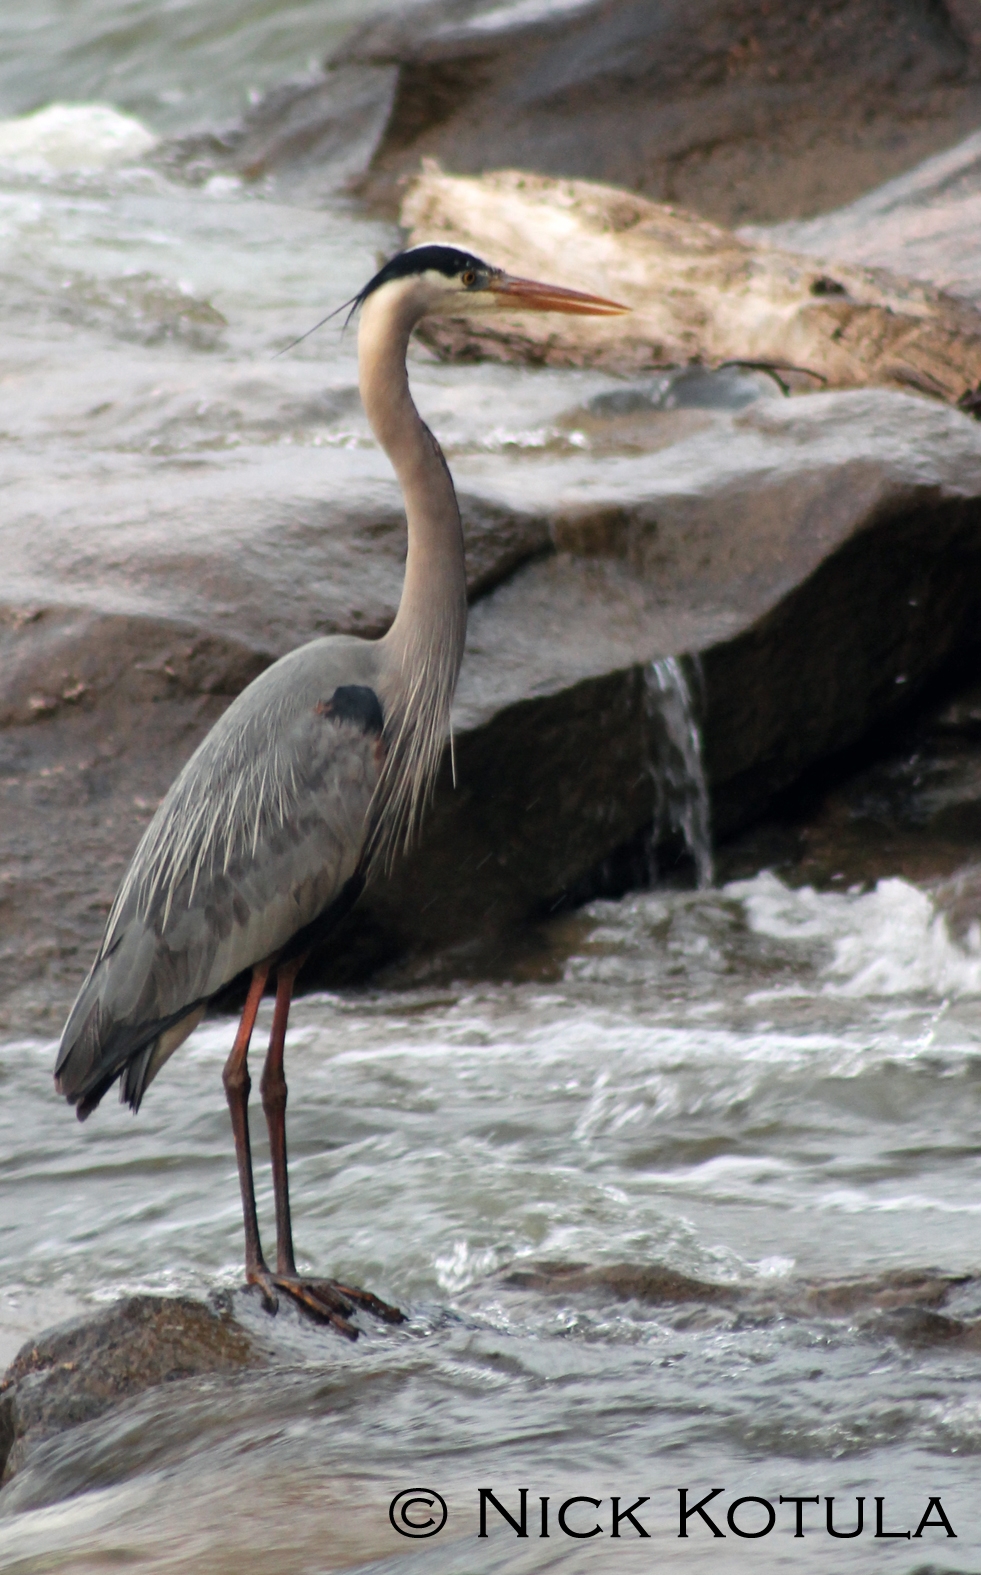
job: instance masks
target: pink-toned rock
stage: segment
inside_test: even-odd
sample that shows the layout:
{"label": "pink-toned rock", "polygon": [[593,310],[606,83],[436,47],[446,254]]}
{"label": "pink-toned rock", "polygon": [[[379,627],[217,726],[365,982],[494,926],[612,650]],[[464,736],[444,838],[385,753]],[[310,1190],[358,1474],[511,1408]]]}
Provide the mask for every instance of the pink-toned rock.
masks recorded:
{"label": "pink-toned rock", "polygon": [[810,220],[743,228],[739,236],[755,244],[769,245],[853,265],[883,268],[914,278],[976,303],[981,299],[981,131],[848,205]]}

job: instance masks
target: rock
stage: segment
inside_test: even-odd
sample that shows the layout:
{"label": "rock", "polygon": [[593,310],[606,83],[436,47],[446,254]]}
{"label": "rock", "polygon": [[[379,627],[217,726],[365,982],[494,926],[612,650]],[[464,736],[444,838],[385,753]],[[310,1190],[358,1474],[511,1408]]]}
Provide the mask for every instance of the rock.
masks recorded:
{"label": "rock", "polygon": [[981,1320],[963,1320],[919,1308],[903,1308],[886,1315],[881,1321],[880,1328],[899,1343],[917,1349],[944,1346],[976,1351],[981,1350]]}
{"label": "rock", "polygon": [[546,1264],[508,1271],[503,1277],[503,1283],[518,1290],[530,1290],[552,1295],[568,1296],[593,1291],[607,1292],[619,1300],[637,1300],[649,1305],[702,1304],[729,1304],[743,1300],[743,1291],[733,1284],[700,1281],[663,1265],[637,1265],[627,1263],[596,1267],[578,1264]]}
{"label": "rock", "polygon": [[765,221],[812,214],[849,200],[971,132],[981,117],[981,45],[973,0],[930,6],[926,0],[853,0],[819,12],[806,0],[765,8],[751,1],[660,4],[652,0],[586,0],[564,6],[493,0],[441,0],[367,23],[330,56],[322,83],[297,85],[245,130],[238,166],[255,174],[291,164],[323,138],[329,160],[334,158],[345,105],[350,104],[365,172],[360,189],[392,205],[398,182],[425,156],[435,156],[457,171],[473,173],[504,166],[612,182],[697,210],[720,222]]}
{"label": "rock", "polygon": [[981,260],[977,243],[981,214],[981,131],[842,208],[808,221],[745,227],[738,233],[746,240],[852,264],[891,269],[976,303],[981,296]]}
{"label": "rock", "polygon": [[981,895],[981,867],[976,856],[981,835],[981,687],[977,676],[978,651],[966,651],[967,682],[960,671],[947,672],[914,715],[874,729],[858,748],[828,762],[783,797],[772,813],[719,850],[715,870],[720,884],[754,875],[761,867],[776,869],[789,884],[845,889],[860,883],[872,887],[885,871],[926,888],[952,939],[969,951],[977,948]]}
{"label": "rock", "polygon": [[23,1347],[0,1382],[0,1484],[6,1484],[23,1466],[30,1453],[46,1438],[99,1416],[116,1405],[156,1385],[198,1375],[235,1371],[264,1363],[266,1357],[220,1302],[210,1305],[185,1297],[143,1295],[127,1297],[93,1316],[83,1316],[52,1329]]}
{"label": "rock", "polygon": [[981,312],[928,286],[836,262],[820,268],[801,255],[750,245],[712,224],[613,188],[504,171],[474,179],[450,177],[431,167],[412,185],[401,210],[413,244],[442,240],[474,251],[515,272],[606,294],[629,305],[631,314],[610,319],[473,312],[426,322],[424,340],[449,359],[493,359],[635,371],[689,363],[757,362],[805,370],[810,387],[853,387],[874,384],[911,387],[955,401],[981,382]]}
{"label": "rock", "polygon": [[261,97],[238,124],[217,132],[193,133],[162,142],[150,160],[169,175],[200,185],[221,168],[233,168],[250,180],[276,170],[298,195],[313,198],[334,192],[361,178],[370,163],[391,113],[399,73],[394,66],[355,65],[339,71],[317,72],[302,80],[287,82]]}
{"label": "rock", "polygon": [[[29,475],[22,495],[10,487],[0,614],[0,935],[1,1022],[56,1027],[98,941],[113,894],[146,822],[185,758],[234,695],[271,661],[304,639],[336,630],[374,636],[388,627],[400,593],[406,534],[400,498],[381,454],[353,455],[357,476],[347,482],[320,452],[291,453],[288,480],[277,461],[259,475],[251,468],[237,487],[231,473],[186,475],[166,504],[126,479],[51,490],[42,502]],[[477,596],[550,544],[546,523],[477,496],[464,500],[471,590]]]}
{"label": "rock", "polygon": [[[364,898],[306,982],[342,982],[389,961],[449,950],[459,967],[476,946],[487,959],[524,920],[595,892],[649,845],[659,792],[662,684],[701,715],[704,769],[717,838],[744,826],[815,762],[858,741],[878,721],[901,712],[951,656],[974,645],[981,612],[981,429],[959,411],[913,396],[875,389],[784,399],[764,377],[747,405],[748,382],[687,373],[674,381],[627,385],[566,413],[546,447],[510,466],[481,451],[451,455],[480,569],[455,717],[457,788],[445,763],[422,846]],[[340,484],[330,505],[296,497],[312,482],[300,464],[275,508],[253,489],[225,499],[236,532],[221,531],[217,491],[205,474],[197,526],[193,491],[186,496],[179,549],[169,522],[126,532],[126,556],[90,555],[98,520],[72,517],[10,538],[10,583],[25,599],[8,612],[1,759],[5,1011],[19,1024],[39,1005],[52,1029],[86,968],[118,880],[146,818],[204,729],[261,662],[327,626],[375,632],[395,606],[401,535],[394,494],[364,459],[362,510]],[[111,546],[123,513],[102,527]]]}
{"label": "rock", "polygon": [[875,1312],[888,1314],[913,1308],[936,1315],[934,1310],[944,1305],[953,1291],[973,1284],[972,1278],[945,1275],[933,1270],[900,1269],[879,1274],[836,1280],[806,1282],[794,1287],[793,1298],[797,1306],[813,1314],[850,1318],[859,1313]]}
{"label": "rock", "polygon": [[[870,391],[760,401],[733,414],[687,411],[695,429],[661,450],[617,459],[615,489],[599,480],[586,457],[542,464],[520,481],[525,504],[538,499],[559,551],[528,565],[474,608],[456,712],[457,792],[444,771],[424,845],[351,918],[347,935],[384,933],[388,953],[458,944],[587,892],[599,864],[651,827],[658,761],[652,739],[652,662],[676,655],[701,701],[703,756],[715,834],[730,835],[817,760],[858,739],[876,722],[899,713],[948,653],[974,645],[979,611],[981,432],[959,413],[908,396]],[[413,897],[422,889],[434,894],[421,908]],[[652,440],[662,413],[651,409]]]}
{"label": "rock", "polygon": [[[375,636],[387,628],[399,601],[405,552],[405,523],[400,494],[383,457],[375,450],[346,476],[341,463],[311,450],[269,463],[264,473],[203,470],[167,496],[151,498],[130,476],[105,481],[82,498],[67,492],[29,514],[30,494],[16,500],[27,523],[5,538],[3,664],[0,676],[0,724],[9,725],[68,706],[86,706],[105,684],[125,681],[143,702],[158,698],[174,685],[191,693],[234,693],[267,663],[302,639],[333,631]],[[464,499],[470,593],[482,594],[549,543],[544,523],[476,496]],[[135,618],[146,646],[141,664],[127,647],[126,622]]]}
{"label": "rock", "polygon": [[970,1277],[945,1275],[934,1270],[907,1269],[844,1279],[763,1279],[757,1282],[700,1281],[661,1264],[618,1263],[603,1265],[544,1263],[504,1271],[499,1280],[508,1290],[560,1298],[565,1302],[633,1301],[665,1309],[666,1320],[676,1307],[686,1322],[694,1309],[710,1309],[717,1320],[727,1317],[762,1323],[778,1320],[813,1323],[817,1319],[845,1320],[858,1324],[866,1334],[916,1348],[944,1345],[971,1350],[981,1349],[981,1319],[964,1319],[939,1311],[956,1293],[976,1290],[977,1282]]}

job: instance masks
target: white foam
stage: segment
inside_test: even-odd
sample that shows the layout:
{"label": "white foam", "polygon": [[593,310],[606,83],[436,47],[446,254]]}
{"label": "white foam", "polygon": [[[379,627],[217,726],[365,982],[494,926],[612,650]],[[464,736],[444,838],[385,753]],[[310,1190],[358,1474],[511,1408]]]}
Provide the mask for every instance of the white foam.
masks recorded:
{"label": "white foam", "polygon": [[832,955],[823,968],[823,993],[854,997],[905,995],[920,991],[942,996],[981,994],[981,941],[975,928],[961,945],[951,939],[944,916],[937,911],[928,895],[901,878],[881,879],[871,892],[820,893],[809,887],[790,889],[769,871],[750,880],[731,883],[724,894],[742,901],[750,927],[755,931],[779,939],[803,943],[826,942]]}
{"label": "white foam", "polygon": [[94,104],[54,104],[24,117],[0,121],[0,166],[23,173],[44,175],[48,174],[99,170],[136,161],[145,155],[158,141],[139,121],[106,105]]}
{"label": "white foam", "polygon": [[439,1285],[446,1292],[452,1295],[466,1288],[476,1280],[483,1278],[499,1270],[511,1255],[499,1248],[475,1248],[465,1240],[457,1239],[447,1254],[436,1257],[434,1264]]}
{"label": "white foam", "polygon": [[502,27],[514,27],[532,25],[584,9],[588,0],[512,0],[512,2],[481,13],[466,22],[462,30],[466,32],[490,32]]}

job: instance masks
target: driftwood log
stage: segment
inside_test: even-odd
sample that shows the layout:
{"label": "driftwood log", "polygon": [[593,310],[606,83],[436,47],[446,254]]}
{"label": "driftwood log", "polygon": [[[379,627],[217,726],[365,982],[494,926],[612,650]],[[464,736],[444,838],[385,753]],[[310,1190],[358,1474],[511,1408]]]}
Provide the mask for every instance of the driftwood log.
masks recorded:
{"label": "driftwood log", "polygon": [[452,177],[428,163],[403,198],[402,219],[413,244],[435,240],[466,247],[515,272],[613,296],[633,308],[629,316],[613,319],[475,313],[426,323],[426,338],[441,357],[459,360],[490,359],[559,366],[594,367],[629,373],[694,363],[716,366],[733,360],[803,370],[810,388],[900,387],[967,404],[981,381],[981,311],[932,287],[882,270],[829,262],[747,243],[714,224],[626,191],[601,185],[506,171],[475,177]]}

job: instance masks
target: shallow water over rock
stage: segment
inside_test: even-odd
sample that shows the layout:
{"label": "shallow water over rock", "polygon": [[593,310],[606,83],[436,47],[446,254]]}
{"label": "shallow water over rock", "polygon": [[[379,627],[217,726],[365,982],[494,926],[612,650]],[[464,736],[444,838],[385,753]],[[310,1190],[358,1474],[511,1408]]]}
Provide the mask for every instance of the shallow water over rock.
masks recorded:
{"label": "shallow water over rock", "polygon": [[[239,1292],[240,1208],[219,1076],[232,1025],[218,1020],[196,1032],[136,1120],[110,1103],[80,1129],[50,1095],[50,1044],[4,1045],[5,1196],[1,1322],[6,1357],[50,1319],[139,1290],[207,1295],[217,1282],[233,1292],[233,1313],[264,1356],[260,1369],[173,1380],[42,1444],[0,1495],[0,1569],[108,1568],[124,1554],[140,1569],[326,1570],[403,1557],[386,1512],[396,1491],[424,1482],[450,1504],[449,1530],[408,1568],[583,1569],[572,1539],[529,1550],[498,1517],[486,1542],[477,1538],[477,1488],[490,1484],[513,1511],[518,1494],[647,1495],[651,1544],[666,1567],[702,1569],[712,1541],[677,1541],[678,1485],[776,1498],[780,1492],[834,1494],[841,1525],[854,1524],[854,1496],[884,1494],[898,1530],[938,1492],[959,1539],[926,1530],[921,1541],[942,1569],[973,1570],[981,1548],[974,1493],[978,1449],[978,1088],[981,957],[974,938],[953,942],[931,898],[899,878],[841,894],[794,890],[767,874],[716,891],[642,894],[567,917],[550,930],[550,979],[422,990],[308,997],[297,1004],[289,1054],[294,1211],[302,1261],[375,1287],[409,1312],[403,1330],[369,1326],[355,1348],[284,1309],[272,1321],[253,1296]],[[793,1550],[794,1568],[827,1567],[823,1502]],[[755,1547],[756,1568],[784,1568],[792,1522]],[[872,1541],[836,1545],[837,1568],[868,1568]],[[259,1210],[268,1222],[271,1190],[259,1140]],[[629,1567],[645,1556],[639,1542],[620,1549]]]}

